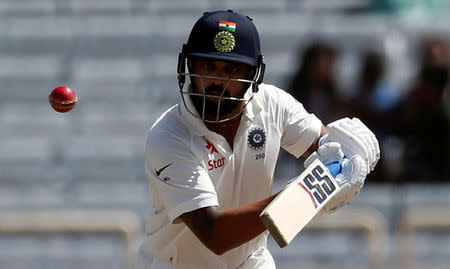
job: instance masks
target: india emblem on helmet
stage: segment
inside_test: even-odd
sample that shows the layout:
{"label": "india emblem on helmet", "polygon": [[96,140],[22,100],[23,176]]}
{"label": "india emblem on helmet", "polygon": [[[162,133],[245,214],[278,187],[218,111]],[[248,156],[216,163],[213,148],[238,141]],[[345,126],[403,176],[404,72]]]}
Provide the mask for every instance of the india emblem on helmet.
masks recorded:
{"label": "india emblem on helmet", "polygon": [[218,52],[227,53],[231,52],[234,48],[236,42],[234,37],[230,32],[224,31],[220,31],[222,32],[217,33],[214,39],[214,45]]}

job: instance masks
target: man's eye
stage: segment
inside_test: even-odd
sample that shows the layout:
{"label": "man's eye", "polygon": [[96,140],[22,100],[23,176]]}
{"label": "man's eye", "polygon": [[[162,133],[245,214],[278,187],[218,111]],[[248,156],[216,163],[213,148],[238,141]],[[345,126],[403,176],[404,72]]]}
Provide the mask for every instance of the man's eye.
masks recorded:
{"label": "man's eye", "polygon": [[237,75],[240,74],[240,69],[237,67],[232,67],[227,71],[233,75]]}
{"label": "man's eye", "polygon": [[209,71],[214,70],[214,65],[207,63],[205,63],[203,67],[204,69]]}

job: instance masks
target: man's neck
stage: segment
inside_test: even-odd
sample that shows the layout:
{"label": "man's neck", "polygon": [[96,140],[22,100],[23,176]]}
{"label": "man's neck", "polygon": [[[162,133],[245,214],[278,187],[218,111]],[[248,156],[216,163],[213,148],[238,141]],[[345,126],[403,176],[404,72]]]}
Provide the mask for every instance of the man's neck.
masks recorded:
{"label": "man's neck", "polygon": [[223,136],[227,141],[230,147],[233,149],[233,142],[241,120],[242,114],[237,117],[228,121],[220,123],[205,123],[206,127],[211,131],[215,132]]}

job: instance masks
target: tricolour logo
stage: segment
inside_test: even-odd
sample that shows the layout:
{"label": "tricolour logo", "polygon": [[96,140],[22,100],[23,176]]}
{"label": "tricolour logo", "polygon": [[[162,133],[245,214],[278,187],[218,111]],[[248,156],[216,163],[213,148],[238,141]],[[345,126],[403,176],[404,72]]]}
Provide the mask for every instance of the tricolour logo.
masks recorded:
{"label": "tricolour logo", "polygon": [[236,23],[225,21],[219,21],[219,29],[223,30],[232,31],[230,32],[235,32],[236,28]]}

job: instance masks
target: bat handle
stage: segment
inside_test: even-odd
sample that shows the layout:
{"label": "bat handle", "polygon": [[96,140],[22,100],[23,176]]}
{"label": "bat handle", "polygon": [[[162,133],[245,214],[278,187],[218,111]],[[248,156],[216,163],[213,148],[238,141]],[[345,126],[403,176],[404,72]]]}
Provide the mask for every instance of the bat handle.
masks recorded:
{"label": "bat handle", "polygon": [[342,159],[338,160],[338,161],[327,164],[326,163],[326,167],[330,170],[330,172],[335,179],[338,173],[339,174],[341,171],[342,167],[342,163],[344,159],[343,157]]}

